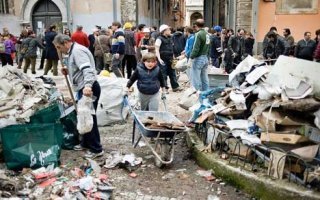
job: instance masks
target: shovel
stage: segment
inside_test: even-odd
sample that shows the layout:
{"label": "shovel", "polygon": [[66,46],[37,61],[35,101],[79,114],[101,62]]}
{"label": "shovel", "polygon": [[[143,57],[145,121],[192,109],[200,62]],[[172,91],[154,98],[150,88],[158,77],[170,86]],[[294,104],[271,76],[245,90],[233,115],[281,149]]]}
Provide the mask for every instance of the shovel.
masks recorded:
{"label": "shovel", "polygon": [[[77,106],[73,93],[69,80],[67,76],[68,75],[64,75],[65,79],[67,83],[67,85],[70,95],[72,99],[73,104],[76,112],[77,112]],[[61,52],[57,50],[58,56],[61,64],[63,68],[65,67],[62,61],[62,56]]]}

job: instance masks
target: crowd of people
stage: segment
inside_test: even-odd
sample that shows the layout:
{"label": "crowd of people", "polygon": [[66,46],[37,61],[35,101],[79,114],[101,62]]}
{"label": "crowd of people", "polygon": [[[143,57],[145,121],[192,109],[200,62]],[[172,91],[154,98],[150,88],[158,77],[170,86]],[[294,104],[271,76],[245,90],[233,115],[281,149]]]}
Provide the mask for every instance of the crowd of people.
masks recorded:
{"label": "crowd of people", "polygon": [[[198,91],[205,91],[209,89],[208,70],[209,63],[218,68],[223,68],[226,73],[230,73],[243,60],[249,55],[253,56],[253,49],[255,40],[252,34],[240,28],[236,33],[231,29],[227,29],[217,25],[211,28],[205,27],[204,19],[197,19],[192,27],[184,27],[173,29],[165,24],[158,27],[149,27],[144,24],[140,24],[135,28],[129,21],[123,25],[119,22],[114,22],[107,29],[97,25],[88,36],[84,31],[82,26],[78,25],[74,34],[67,28],[62,33],[58,33],[56,25],[52,25],[46,29],[44,33],[37,36],[30,27],[26,27],[18,37],[13,36],[7,28],[3,28],[3,32],[0,36],[0,54],[2,65],[13,65],[14,59],[21,70],[23,64],[23,72],[26,74],[31,64],[31,73],[36,74],[36,63],[38,48],[42,49],[39,69],[43,69],[44,76],[51,72],[54,76],[58,75],[58,60],[62,61],[66,67],[62,67],[62,73],[70,76],[73,85],[79,99],[83,96],[95,96],[94,106],[96,110],[101,91],[96,75],[110,70],[118,77],[125,77],[129,79],[127,86],[128,91],[136,80],[139,92],[140,102],[142,110],[149,110],[158,111],[160,90],[162,90],[162,99],[169,92],[169,88],[174,92],[181,91],[174,66],[176,59],[186,59],[190,68],[188,76],[193,88]],[[283,29],[283,36],[279,35],[276,27],[271,27],[263,42],[263,56],[266,62],[272,63],[281,55],[286,55],[308,60],[320,61],[320,30],[316,30],[316,40],[311,40],[311,32],[305,32],[304,38],[296,43],[289,28]],[[94,124],[91,132],[86,134],[81,144],[76,146],[75,150],[89,149],[86,157],[93,158],[103,154],[96,117],[94,115]],[[168,76],[170,80],[170,87],[167,81]]]}

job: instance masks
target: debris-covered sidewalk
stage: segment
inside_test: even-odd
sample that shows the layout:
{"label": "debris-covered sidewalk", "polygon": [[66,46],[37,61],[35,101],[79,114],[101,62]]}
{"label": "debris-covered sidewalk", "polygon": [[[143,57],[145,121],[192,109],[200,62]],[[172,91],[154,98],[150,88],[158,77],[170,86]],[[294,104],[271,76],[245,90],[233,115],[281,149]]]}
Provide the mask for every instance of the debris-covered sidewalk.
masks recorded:
{"label": "debris-covered sidewalk", "polygon": [[[320,142],[319,117],[320,103],[319,99],[320,89],[316,74],[319,74],[320,67],[318,63],[282,56],[278,60],[274,66],[269,66],[249,56],[237,66],[235,70],[229,75],[228,86],[214,87],[212,90],[198,93],[199,101],[196,100],[197,94],[190,92],[185,94],[189,99],[179,103],[181,107],[190,109],[194,113],[189,120],[195,124],[195,129],[199,136],[207,147],[203,151],[210,152],[217,151],[221,158],[239,166],[247,166],[249,170],[263,172],[269,176],[278,179],[286,179],[315,190],[319,190],[320,180],[319,172],[320,158],[319,144]],[[197,104],[191,107],[191,101]]]}

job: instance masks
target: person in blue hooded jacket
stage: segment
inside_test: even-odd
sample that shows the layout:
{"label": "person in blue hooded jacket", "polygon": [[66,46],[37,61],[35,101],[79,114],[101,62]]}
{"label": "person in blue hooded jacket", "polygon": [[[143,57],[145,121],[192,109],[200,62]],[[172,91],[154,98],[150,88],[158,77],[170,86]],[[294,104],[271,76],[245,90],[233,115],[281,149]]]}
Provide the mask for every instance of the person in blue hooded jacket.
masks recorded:
{"label": "person in blue hooded jacket", "polygon": [[186,57],[189,59],[190,57],[194,42],[195,38],[194,35],[194,31],[192,27],[186,27],[184,31],[187,38],[187,39],[184,51]]}
{"label": "person in blue hooded jacket", "polygon": [[127,90],[129,91],[131,86],[137,81],[137,85],[139,92],[139,97],[141,106],[141,110],[158,111],[159,105],[159,91],[162,87],[162,98],[165,98],[164,91],[165,93],[165,84],[160,68],[157,64],[157,56],[153,53],[147,53],[142,56],[142,62],[138,64],[136,69],[130,78],[127,84]]}

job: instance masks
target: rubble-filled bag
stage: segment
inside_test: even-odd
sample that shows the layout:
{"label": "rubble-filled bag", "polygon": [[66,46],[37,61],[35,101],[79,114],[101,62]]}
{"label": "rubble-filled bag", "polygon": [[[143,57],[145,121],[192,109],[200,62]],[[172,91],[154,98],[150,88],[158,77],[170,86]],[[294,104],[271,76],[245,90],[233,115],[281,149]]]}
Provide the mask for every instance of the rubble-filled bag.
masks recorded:
{"label": "rubble-filled bag", "polygon": [[60,158],[62,139],[62,132],[63,132],[61,124],[55,123],[57,124],[52,123],[48,124],[26,124],[9,126],[4,128],[0,130],[3,147],[3,153],[6,165],[9,169],[16,170],[20,170],[23,168],[37,168],[49,165],[53,163],[56,167],[60,162]]}
{"label": "rubble-filled bag", "polygon": [[193,88],[188,88],[183,94],[183,96],[178,104],[181,108],[188,110],[191,107],[198,102],[198,95],[196,94],[196,90]]}
{"label": "rubble-filled bag", "polygon": [[75,110],[73,106],[63,112],[61,117],[60,120],[61,125],[62,123],[63,130],[63,134],[62,149],[68,150],[72,150],[74,146],[79,144],[80,143],[79,138],[79,134],[77,128],[77,115]]}
{"label": "rubble-filled bag", "polygon": [[124,106],[123,102],[124,88],[126,85],[128,80],[123,78],[115,78],[103,77],[99,76],[98,81],[100,85],[101,89],[101,94],[105,95],[101,95],[98,104],[97,113],[96,111],[98,126],[103,126],[110,125],[116,123],[123,122],[128,114],[128,109]]}
{"label": "rubble-filled bag", "polygon": [[30,117],[30,123],[54,123],[60,120],[61,112],[59,107],[59,103],[55,103],[57,102],[50,104],[48,107],[41,109],[35,112],[35,114]]}
{"label": "rubble-filled bag", "polygon": [[91,112],[94,112],[92,102],[93,102],[91,97],[84,96],[78,101],[77,117],[77,129],[79,133],[80,134],[84,134],[88,133],[92,130],[93,126],[93,119],[92,114],[96,114]]}

